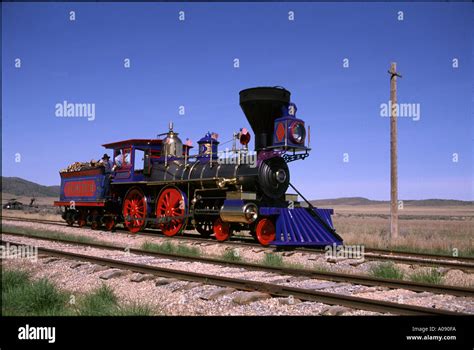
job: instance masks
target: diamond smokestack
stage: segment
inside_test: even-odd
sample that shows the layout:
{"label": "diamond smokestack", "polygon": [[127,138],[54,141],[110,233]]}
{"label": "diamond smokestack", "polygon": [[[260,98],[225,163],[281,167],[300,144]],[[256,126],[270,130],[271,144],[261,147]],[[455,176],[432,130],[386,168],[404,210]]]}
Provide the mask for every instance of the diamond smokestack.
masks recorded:
{"label": "diamond smokestack", "polygon": [[282,116],[282,108],[287,107],[290,101],[290,97],[291,93],[287,90],[281,87],[257,87],[247,89],[240,91],[240,105],[247,118],[249,123],[253,130],[255,135],[255,150],[258,151],[272,145],[273,142],[274,120]]}

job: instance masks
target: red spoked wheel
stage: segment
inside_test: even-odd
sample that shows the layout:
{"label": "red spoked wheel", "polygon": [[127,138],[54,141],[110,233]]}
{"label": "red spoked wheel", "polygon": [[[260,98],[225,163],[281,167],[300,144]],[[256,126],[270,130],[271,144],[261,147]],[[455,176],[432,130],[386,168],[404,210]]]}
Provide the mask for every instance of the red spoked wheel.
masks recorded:
{"label": "red spoked wheel", "polygon": [[260,244],[264,245],[264,246],[268,245],[273,241],[274,241],[276,236],[276,232],[275,227],[272,221],[268,218],[264,218],[260,219],[256,226],[255,231],[256,238]]}
{"label": "red spoked wheel", "polygon": [[167,187],[161,191],[156,206],[156,217],[165,221],[157,225],[166,236],[173,236],[180,232],[185,227],[186,203],[186,199],[184,193],[177,188],[173,187]]}
{"label": "red spoked wheel", "polygon": [[132,233],[136,233],[142,230],[146,226],[147,206],[147,201],[145,196],[142,190],[138,188],[131,188],[127,193],[124,200],[122,213],[124,218],[124,226]]}
{"label": "red spoked wheel", "polygon": [[213,230],[217,241],[225,241],[229,239],[231,235],[231,233],[230,224],[222,221],[219,217],[214,223]]}
{"label": "red spoked wheel", "polygon": [[115,217],[109,216],[107,217],[105,217],[103,221],[104,221],[104,226],[107,231],[112,231],[115,227],[116,222],[114,218]]}

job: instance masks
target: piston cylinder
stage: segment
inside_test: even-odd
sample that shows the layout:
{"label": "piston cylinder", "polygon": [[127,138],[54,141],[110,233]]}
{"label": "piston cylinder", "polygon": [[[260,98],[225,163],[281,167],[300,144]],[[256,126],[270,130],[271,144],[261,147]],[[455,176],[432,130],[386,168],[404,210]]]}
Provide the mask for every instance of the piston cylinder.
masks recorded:
{"label": "piston cylinder", "polygon": [[246,203],[242,200],[226,200],[221,208],[220,215],[221,219],[225,222],[229,222],[250,224],[256,221],[258,214],[258,208],[256,204],[252,203]]}

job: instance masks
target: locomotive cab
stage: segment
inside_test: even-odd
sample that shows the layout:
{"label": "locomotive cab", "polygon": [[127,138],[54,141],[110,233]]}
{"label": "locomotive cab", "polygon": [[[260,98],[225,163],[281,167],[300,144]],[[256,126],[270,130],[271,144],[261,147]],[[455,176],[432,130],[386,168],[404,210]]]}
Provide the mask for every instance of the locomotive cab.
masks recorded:
{"label": "locomotive cab", "polygon": [[161,157],[162,149],[162,140],[158,139],[134,139],[130,140],[126,140],[102,145],[107,149],[113,150],[113,162],[114,168],[112,184],[115,183],[135,181],[143,181],[146,175],[149,174],[151,160]]}

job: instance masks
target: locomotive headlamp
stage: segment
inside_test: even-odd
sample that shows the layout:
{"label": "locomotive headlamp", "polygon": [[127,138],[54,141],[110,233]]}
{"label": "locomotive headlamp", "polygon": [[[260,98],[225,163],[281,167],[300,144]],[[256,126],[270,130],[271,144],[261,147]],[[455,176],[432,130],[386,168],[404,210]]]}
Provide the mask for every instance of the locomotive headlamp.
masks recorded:
{"label": "locomotive headlamp", "polygon": [[303,144],[305,139],[306,134],[306,130],[305,129],[304,124],[298,121],[294,121],[290,126],[290,136],[292,141],[299,144]]}

